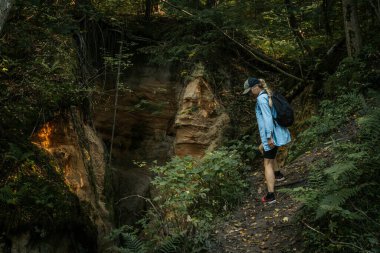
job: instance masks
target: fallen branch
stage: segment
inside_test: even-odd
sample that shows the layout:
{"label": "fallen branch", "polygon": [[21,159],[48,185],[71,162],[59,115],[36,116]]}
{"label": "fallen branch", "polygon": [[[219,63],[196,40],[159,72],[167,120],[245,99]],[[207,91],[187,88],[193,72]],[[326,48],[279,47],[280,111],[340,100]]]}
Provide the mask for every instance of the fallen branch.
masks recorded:
{"label": "fallen branch", "polygon": [[331,243],[339,245],[345,246],[359,250],[362,252],[370,253],[370,251],[366,250],[365,249],[358,246],[354,244],[345,242],[336,241],[330,238],[328,238],[328,236],[320,231],[314,228],[309,225],[303,220],[301,222],[308,228],[313,231],[321,235],[330,241]]}
{"label": "fallen branch", "polygon": [[[289,77],[298,81],[299,81],[303,82],[304,80],[280,68],[274,64],[270,62],[270,61],[267,57],[267,59],[263,59],[263,58],[258,56],[258,54],[253,52],[254,50],[236,40],[212,22],[206,22],[212,25],[215,29],[221,33],[230,40],[239,46],[251,55],[258,61],[263,63],[268,66]],[[162,0],[162,2],[184,13],[189,16],[194,17],[195,15],[178,7],[178,6],[174,5],[166,0]],[[281,63],[280,63],[282,66],[286,66],[285,64]],[[271,59],[271,61],[275,61],[276,60]],[[261,56],[264,56],[261,54],[260,52]],[[277,60],[276,62],[279,63]]]}
{"label": "fallen branch", "polygon": [[277,185],[276,184],[276,188],[283,187],[285,187],[293,185],[302,183],[306,182],[306,179],[302,179],[298,180],[290,182]]}
{"label": "fallen branch", "polygon": [[370,217],[362,210],[358,208],[351,202],[352,207],[357,211],[367,218],[369,220],[379,226],[380,226],[380,223],[379,223]]}

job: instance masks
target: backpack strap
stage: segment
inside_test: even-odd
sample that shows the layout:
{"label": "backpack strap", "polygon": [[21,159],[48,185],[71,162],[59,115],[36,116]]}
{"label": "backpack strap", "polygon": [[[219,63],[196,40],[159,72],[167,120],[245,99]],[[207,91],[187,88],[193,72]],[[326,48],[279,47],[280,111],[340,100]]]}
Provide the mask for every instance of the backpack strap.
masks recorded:
{"label": "backpack strap", "polygon": [[[269,97],[270,97],[266,90],[263,90],[263,91],[258,97],[262,95],[263,94],[267,94],[269,99]],[[271,109],[273,107],[273,103],[272,106],[269,105]]]}

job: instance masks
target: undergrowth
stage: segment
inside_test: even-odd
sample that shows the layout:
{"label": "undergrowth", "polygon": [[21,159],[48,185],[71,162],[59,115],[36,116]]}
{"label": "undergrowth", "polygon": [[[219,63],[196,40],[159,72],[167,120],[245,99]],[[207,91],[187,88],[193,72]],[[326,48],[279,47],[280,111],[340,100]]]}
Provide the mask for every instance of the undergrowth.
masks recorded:
{"label": "undergrowth", "polygon": [[176,157],[163,166],[158,166],[152,169],[157,175],[152,183],[155,197],[149,202],[151,207],[140,223],[144,229],[139,233],[123,228],[115,231],[111,237],[119,240],[117,249],[123,252],[132,252],[133,248],[139,252],[198,252],[206,250],[210,247],[210,234],[213,224],[213,220],[239,202],[243,196],[248,183],[241,177],[242,161],[236,151],[229,151],[222,149],[207,154],[200,160],[189,157],[180,158]]}
{"label": "undergrowth", "polygon": [[298,146],[293,152],[294,157],[309,148],[317,147],[329,150],[334,157],[314,163],[309,172],[308,185],[290,190],[295,199],[304,204],[300,216],[301,221],[305,226],[305,243],[310,252],[380,252],[379,238],[380,216],[378,212],[380,200],[378,193],[380,178],[380,156],[376,147],[380,140],[380,108],[378,103],[380,95],[378,91],[371,91],[365,96],[357,91],[341,94],[334,100],[327,100],[321,103],[321,114],[311,119],[310,127],[299,135]]}
{"label": "undergrowth", "polygon": [[358,119],[359,129],[359,135],[351,142],[342,142],[335,145],[332,150],[335,155],[334,162],[326,168],[316,164],[310,172],[310,182],[308,186],[294,189],[296,199],[304,203],[303,219],[314,226],[318,233],[313,230],[307,230],[305,234],[308,239],[308,244],[318,252],[325,250],[332,252],[367,252],[378,252],[380,249],[379,240],[380,217],[378,213],[380,200],[377,193],[379,186],[379,173],[380,157],[373,147],[379,142],[379,135],[380,111],[378,107],[365,116]]}
{"label": "undergrowth", "polygon": [[[38,241],[49,237],[53,232],[60,231],[70,231],[75,234],[77,233],[82,234],[77,238],[77,242],[86,244],[91,250],[97,247],[86,243],[88,243],[96,237],[96,230],[81,208],[77,197],[72,193],[64,182],[63,175],[63,171],[45,154],[32,144],[21,149],[15,146],[10,151],[6,153],[3,161],[0,182],[0,233],[5,236],[19,233],[23,229],[29,231],[32,239]],[[0,236],[0,243],[3,243],[2,238]]]}
{"label": "undergrowth", "polygon": [[303,153],[309,148],[319,145],[324,142],[330,141],[334,142],[334,137],[330,134],[335,131],[338,132],[345,132],[344,125],[354,120],[357,115],[356,113],[363,109],[364,97],[356,91],[345,93],[337,97],[336,100],[323,100],[320,104],[319,114],[313,116],[303,123],[305,130],[298,135],[295,144],[291,146],[291,151],[289,155],[289,160],[293,160]]}

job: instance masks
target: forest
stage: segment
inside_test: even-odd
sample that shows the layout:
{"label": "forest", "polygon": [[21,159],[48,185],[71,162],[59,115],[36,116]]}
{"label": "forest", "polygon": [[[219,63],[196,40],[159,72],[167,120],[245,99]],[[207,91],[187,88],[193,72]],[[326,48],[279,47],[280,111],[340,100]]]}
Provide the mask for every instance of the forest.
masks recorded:
{"label": "forest", "polygon": [[[376,193],[380,186],[380,12],[380,2],[376,0],[116,0],[0,0],[0,253],[62,253],[127,252],[135,253],[250,252],[380,252],[380,195]],[[261,197],[267,192],[267,173],[260,147],[260,124],[257,114],[258,99],[242,94],[248,77],[264,79],[271,89],[283,95],[292,107],[295,119],[289,129],[291,142],[279,148],[275,159],[285,179],[275,183],[276,204],[262,203]]]}

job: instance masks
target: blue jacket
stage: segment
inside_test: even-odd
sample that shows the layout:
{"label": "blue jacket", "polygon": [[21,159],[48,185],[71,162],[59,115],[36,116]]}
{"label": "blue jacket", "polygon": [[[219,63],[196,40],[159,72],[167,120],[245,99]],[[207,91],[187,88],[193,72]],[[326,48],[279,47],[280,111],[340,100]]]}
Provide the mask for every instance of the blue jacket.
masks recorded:
{"label": "blue jacket", "polygon": [[277,146],[281,146],[285,145],[291,141],[290,133],[288,129],[279,125],[274,120],[277,114],[274,107],[269,107],[269,99],[267,95],[264,90],[259,93],[257,100],[256,107],[255,109],[261,140],[265,151],[269,151],[271,149],[267,142],[268,138],[272,137],[275,145]]}

